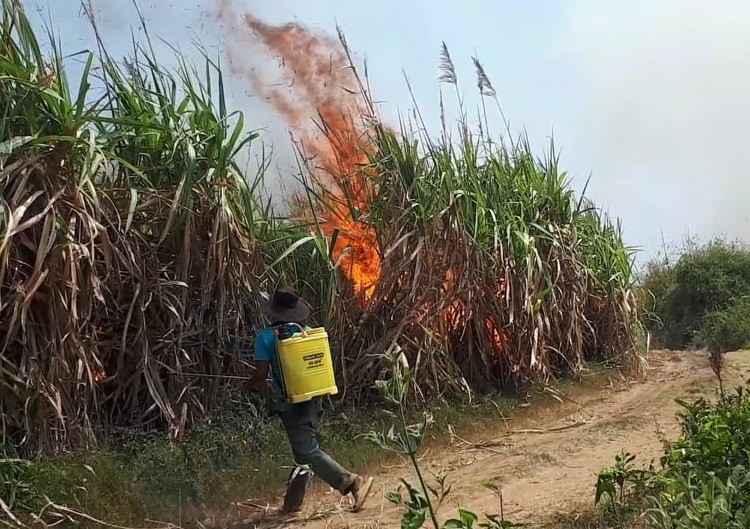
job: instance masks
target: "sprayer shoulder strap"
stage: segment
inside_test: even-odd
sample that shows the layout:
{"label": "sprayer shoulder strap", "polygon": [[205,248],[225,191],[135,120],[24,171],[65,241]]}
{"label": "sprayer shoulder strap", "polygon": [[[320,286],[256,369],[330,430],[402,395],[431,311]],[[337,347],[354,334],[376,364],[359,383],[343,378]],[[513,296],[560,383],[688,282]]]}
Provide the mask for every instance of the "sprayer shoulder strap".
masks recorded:
{"label": "sprayer shoulder strap", "polygon": [[296,332],[304,331],[307,328],[303,325],[295,322],[290,322],[286,323],[283,323],[270,326],[276,336],[278,337],[280,330],[284,328],[290,328],[291,332],[295,333]]}
{"label": "sprayer shoulder strap", "polygon": [[287,324],[275,324],[277,325],[272,325],[271,328],[275,336],[278,337],[279,333],[285,328]]}

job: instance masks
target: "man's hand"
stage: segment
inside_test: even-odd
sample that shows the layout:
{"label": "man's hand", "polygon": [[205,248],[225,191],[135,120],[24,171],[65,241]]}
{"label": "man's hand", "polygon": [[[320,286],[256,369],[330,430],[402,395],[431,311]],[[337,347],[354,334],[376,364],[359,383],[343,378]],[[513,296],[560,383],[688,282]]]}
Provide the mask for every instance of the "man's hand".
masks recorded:
{"label": "man's hand", "polygon": [[247,381],[245,385],[245,389],[250,392],[264,394],[268,392],[268,383],[264,380],[256,380],[254,377]]}
{"label": "man's hand", "polygon": [[269,387],[267,381],[269,370],[269,366],[268,362],[258,362],[255,370],[251,378],[246,382],[245,386],[246,390],[254,393],[267,394],[270,388]]}

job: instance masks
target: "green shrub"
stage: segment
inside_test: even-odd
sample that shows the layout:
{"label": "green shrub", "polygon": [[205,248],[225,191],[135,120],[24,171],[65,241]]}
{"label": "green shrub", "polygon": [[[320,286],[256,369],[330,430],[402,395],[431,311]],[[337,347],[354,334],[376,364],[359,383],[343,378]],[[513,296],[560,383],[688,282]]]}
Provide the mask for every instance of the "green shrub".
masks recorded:
{"label": "green shrub", "polygon": [[640,281],[634,291],[636,297],[640,320],[647,329],[659,337],[662,331],[662,322],[661,318],[665,313],[664,305],[669,291],[674,283],[674,268],[667,259],[657,259],[647,263],[645,271],[641,275]]}
{"label": "green shrub", "polygon": [[649,511],[651,522],[655,527],[667,529],[698,528],[736,529],[750,527],[750,409],[750,399],[745,387],[712,405],[703,398],[691,404],[680,402],[685,411],[680,414],[683,434],[679,440],[671,445],[662,461],[664,471],[660,478],[661,489],[653,501],[653,506]]}
{"label": "green shrub", "polygon": [[692,403],[678,401],[684,411],[678,415],[682,428],[682,436],[672,444],[662,461],[663,466],[674,474],[685,474],[692,473],[698,475],[712,473],[723,480],[729,477],[735,467],[739,466],[750,467],[750,398],[744,388],[740,388],[734,394],[729,395],[715,403],[711,403],[702,398]]}
{"label": "green shrub", "polygon": [[709,312],[704,318],[700,328],[699,333],[702,341],[712,353],[723,353],[740,349],[750,344],[750,297],[744,297],[736,300],[725,309]]}
{"label": "green shrub", "polygon": [[692,479],[688,476],[678,475],[667,480],[668,485],[665,491],[654,501],[655,505],[649,512],[652,526],[665,529],[745,529],[750,526],[750,505],[748,494],[750,487],[750,473],[746,467],[736,467],[725,481],[708,473],[701,479]]}
{"label": "green shrub", "polygon": [[649,469],[637,471],[627,466],[631,458],[619,458],[616,467],[602,470],[597,487],[596,502],[608,495],[612,499],[609,509],[616,513],[623,500],[625,487],[635,485],[631,499],[640,500],[646,495],[648,502],[647,513],[651,526],[660,529],[737,529],[750,527],[750,418],[750,397],[747,392],[749,384],[712,404],[703,398],[690,403],[678,401],[684,410],[678,415],[682,429],[682,435],[678,440],[668,445],[661,461],[662,470]]}
{"label": "green shrub", "polygon": [[[740,243],[731,243],[721,240],[715,240],[702,245],[690,244],[676,262],[672,263],[668,260],[654,261],[648,265],[640,285],[640,314],[643,322],[663,346],[674,349],[706,345],[706,337],[727,340],[730,334],[740,332],[733,324],[742,325],[741,308],[731,309],[740,300],[750,295],[750,249]],[[711,316],[712,320],[703,328],[706,315],[729,308],[729,313],[723,316]],[[717,319],[724,321],[720,326],[716,324]]]}

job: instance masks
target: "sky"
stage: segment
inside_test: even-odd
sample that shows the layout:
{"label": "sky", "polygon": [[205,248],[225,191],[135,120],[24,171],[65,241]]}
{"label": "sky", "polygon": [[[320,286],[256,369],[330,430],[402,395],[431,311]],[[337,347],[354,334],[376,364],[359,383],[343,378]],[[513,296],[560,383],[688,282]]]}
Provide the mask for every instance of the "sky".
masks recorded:
{"label": "sky", "polygon": [[[613,217],[621,219],[627,244],[642,249],[637,261],[643,263],[664,248],[681,244],[688,237],[710,238],[718,235],[750,242],[750,149],[744,143],[750,135],[750,36],[750,1],[657,0],[624,2],[612,0],[465,0],[460,4],[420,0],[383,0],[368,3],[337,0],[232,0],[237,11],[247,11],[269,23],[297,22],[334,35],[338,23],[359,60],[366,60],[371,88],[385,119],[395,123],[399,115],[414,107],[403,75],[407,76],[428,128],[439,132],[439,50],[444,40],[457,67],[460,87],[469,110],[480,104],[471,58],[477,56],[491,80],[513,131],[525,131],[539,156],[547,150],[553,137],[562,169],[567,171],[574,187],[581,192],[588,179],[586,194]],[[138,0],[150,33],[178,47],[199,65],[201,59],[193,43],[200,42],[213,56],[222,57],[224,37],[215,20],[216,0]],[[266,147],[273,147],[273,168],[279,179],[270,184],[272,192],[283,193],[283,183],[294,181],[289,133],[285,125],[250,88],[249,80],[236,78],[228,84],[230,106],[244,113],[249,128],[261,129]],[[26,7],[40,27],[51,20],[66,53],[95,48],[92,31],[74,0],[25,0]],[[92,0],[102,35],[113,57],[128,55],[132,33],[141,31],[131,0]],[[500,117],[494,112],[491,124],[498,135],[502,132]],[[267,55],[258,55],[258,64],[274,62]],[[449,112],[456,109],[449,97]],[[163,47],[167,65],[171,57]]]}

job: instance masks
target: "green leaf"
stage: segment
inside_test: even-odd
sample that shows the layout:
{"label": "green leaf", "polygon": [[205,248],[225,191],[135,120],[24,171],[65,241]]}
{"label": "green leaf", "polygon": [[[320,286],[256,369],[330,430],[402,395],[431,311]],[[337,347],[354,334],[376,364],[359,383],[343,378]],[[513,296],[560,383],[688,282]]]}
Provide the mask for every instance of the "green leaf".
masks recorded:
{"label": "green leaf", "polygon": [[426,520],[427,512],[426,514],[426,509],[414,510],[410,510],[403,515],[401,525],[402,529],[418,529],[422,528]]}
{"label": "green leaf", "polygon": [[471,529],[478,520],[478,518],[476,514],[470,511],[459,508],[459,514],[461,519],[467,528],[467,529]]}
{"label": "green leaf", "polygon": [[290,255],[298,248],[308,242],[312,241],[316,238],[313,235],[309,236],[303,237],[297,240],[284,251],[270,266],[272,268],[288,257]]}
{"label": "green leaf", "polygon": [[0,143],[0,168],[4,166],[7,161],[14,151],[34,140],[37,136],[17,136]]}

